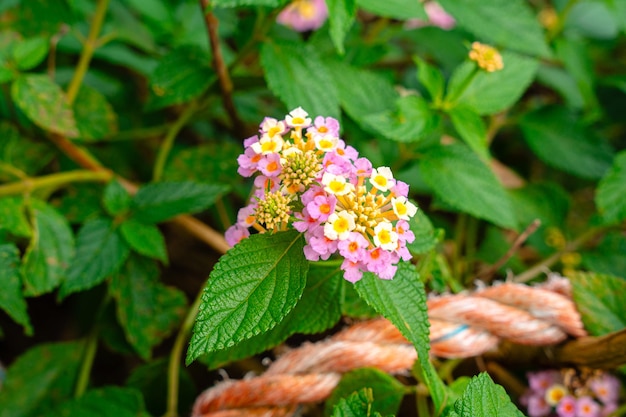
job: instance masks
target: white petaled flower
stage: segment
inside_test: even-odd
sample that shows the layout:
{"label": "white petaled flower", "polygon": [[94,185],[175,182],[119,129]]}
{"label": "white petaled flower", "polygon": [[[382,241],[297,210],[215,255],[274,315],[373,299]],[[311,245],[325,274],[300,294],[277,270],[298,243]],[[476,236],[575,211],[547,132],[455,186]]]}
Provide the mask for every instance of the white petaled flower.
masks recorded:
{"label": "white petaled flower", "polygon": [[327,221],[324,225],[324,233],[325,237],[331,240],[345,240],[350,236],[350,232],[355,229],[355,220],[353,214],[349,213],[346,211],[342,211],[338,213],[336,212],[330,215]]}
{"label": "white petaled flower", "polygon": [[334,151],[337,147],[339,142],[339,138],[331,135],[314,135],[314,141],[317,149],[326,152]]}
{"label": "white petaled flower", "polygon": [[376,246],[381,248],[385,250],[392,251],[397,248],[398,240],[398,235],[393,229],[393,225],[389,222],[381,222],[375,226],[374,231],[374,235],[373,239]]}
{"label": "white petaled flower", "polygon": [[272,137],[266,134],[264,134],[259,141],[251,145],[251,146],[255,153],[260,154],[266,155],[272,153],[278,153],[282,150],[284,143],[283,138],[279,135],[275,135]]}
{"label": "white petaled flower", "polygon": [[397,217],[402,220],[408,220],[415,215],[417,211],[417,207],[412,203],[408,201],[406,197],[401,196],[399,197],[392,198],[391,202],[393,210]]}
{"label": "white petaled flower", "polygon": [[395,183],[390,167],[380,167],[373,169],[369,180],[372,185],[379,190],[385,192],[389,190]]}
{"label": "white petaled flower", "polygon": [[305,128],[311,125],[312,120],[308,117],[308,113],[300,107],[298,107],[290,112],[285,118],[287,125],[294,127],[298,127]]}
{"label": "white petaled flower", "polygon": [[322,183],[325,187],[324,190],[331,194],[336,195],[344,195],[350,192],[354,191],[354,187],[351,183],[347,182],[346,178],[342,176],[335,175],[328,172],[325,172],[322,178]]}
{"label": "white petaled flower", "polygon": [[266,133],[270,138],[274,137],[276,135],[281,135],[286,130],[286,126],[283,121],[279,121],[273,118],[265,118],[260,127],[261,127],[262,132]]}

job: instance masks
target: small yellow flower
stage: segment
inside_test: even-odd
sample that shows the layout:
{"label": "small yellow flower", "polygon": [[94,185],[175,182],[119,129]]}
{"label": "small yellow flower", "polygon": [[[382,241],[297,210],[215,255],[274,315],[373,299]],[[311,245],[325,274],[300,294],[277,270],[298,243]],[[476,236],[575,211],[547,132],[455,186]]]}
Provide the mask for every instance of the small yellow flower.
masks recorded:
{"label": "small yellow flower", "polygon": [[580,264],[582,259],[580,253],[574,252],[566,252],[568,253],[564,253],[561,257],[561,262],[565,265],[571,267],[576,266]]}
{"label": "small yellow flower", "polygon": [[493,72],[502,70],[504,66],[502,58],[499,52],[493,47],[477,42],[472,42],[472,49],[469,53],[469,58],[477,63],[478,66],[488,72]]}
{"label": "small yellow flower", "polygon": [[561,249],[565,247],[566,241],[564,236],[562,232],[558,228],[554,227],[549,227],[546,231],[546,236],[545,241],[548,246],[553,247],[557,249]]}

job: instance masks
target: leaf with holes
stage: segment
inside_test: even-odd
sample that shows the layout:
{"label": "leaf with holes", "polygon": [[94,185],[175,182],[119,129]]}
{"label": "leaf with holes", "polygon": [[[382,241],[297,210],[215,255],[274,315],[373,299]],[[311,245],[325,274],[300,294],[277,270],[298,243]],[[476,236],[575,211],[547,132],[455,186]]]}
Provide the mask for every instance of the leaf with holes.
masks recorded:
{"label": "leaf with holes", "polygon": [[200,307],[187,355],[187,365],[202,354],[226,348],[274,328],[294,308],[301,296],[305,286],[309,264],[303,254],[304,241],[303,236],[293,230],[272,235],[261,234],[253,235],[239,243],[223,256],[215,267],[204,290]]}

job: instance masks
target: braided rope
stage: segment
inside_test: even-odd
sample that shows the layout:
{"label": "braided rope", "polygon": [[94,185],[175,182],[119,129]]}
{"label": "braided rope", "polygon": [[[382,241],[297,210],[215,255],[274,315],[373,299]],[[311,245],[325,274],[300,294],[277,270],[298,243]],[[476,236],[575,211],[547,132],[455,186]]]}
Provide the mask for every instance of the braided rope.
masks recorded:
{"label": "braided rope", "polygon": [[[315,343],[308,343],[287,352],[270,365],[263,375],[241,380],[229,380],[219,383],[203,392],[197,399],[191,417],[284,417],[293,415],[300,404],[322,401],[327,398],[338,383],[343,373],[362,367],[374,367],[391,374],[404,373],[411,369],[417,357],[415,349],[388,320],[380,318],[354,324],[326,340]],[[586,335],[580,316],[569,296],[569,282],[565,279],[552,278],[544,287],[531,287],[519,284],[505,283],[477,290],[472,293],[433,297],[427,302],[430,325],[431,355],[448,358],[462,358],[475,356],[496,349],[501,339],[520,344],[541,346],[555,344],[565,340],[568,336],[581,337]]]}

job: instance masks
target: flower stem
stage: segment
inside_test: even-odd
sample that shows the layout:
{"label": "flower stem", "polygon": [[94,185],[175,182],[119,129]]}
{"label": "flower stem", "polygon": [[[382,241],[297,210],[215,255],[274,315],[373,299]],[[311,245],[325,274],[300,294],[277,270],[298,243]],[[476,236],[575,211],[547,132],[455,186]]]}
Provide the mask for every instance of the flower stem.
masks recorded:
{"label": "flower stem", "polygon": [[109,171],[95,171],[77,170],[52,174],[36,178],[27,178],[21,181],[0,185],[0,196],[5,196],[29,193],[36,190],[46,188],[58,188],[64,185],[79,182],[108,182],[114,175]]}
{"label": "flower stem", "polygon": [[96,324],[92,329],[87,337],[80,370],[75,388],[74,395],[75,398],[79,398],[87,389],[91,372],[97,349],[98,341],[99,329]]}

